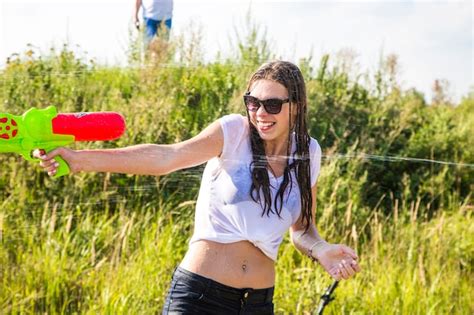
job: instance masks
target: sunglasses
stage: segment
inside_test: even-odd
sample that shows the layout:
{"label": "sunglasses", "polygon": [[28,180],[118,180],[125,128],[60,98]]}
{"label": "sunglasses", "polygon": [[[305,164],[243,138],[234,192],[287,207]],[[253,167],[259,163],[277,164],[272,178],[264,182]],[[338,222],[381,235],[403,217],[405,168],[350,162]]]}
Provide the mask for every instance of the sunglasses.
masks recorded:
{"label": "sunglasses", "polygon": [[279,114],[282,108],[282,105],[289,102],[289,99],[283,99],[273,98],[271,99],[261,100],[255,97],[254,97],[247,94],[243,96],[244,102],[246,106],[248,111],[252,112],[256,112],[260,107],[261,106],[263,106],[266,112],[270,114]]}

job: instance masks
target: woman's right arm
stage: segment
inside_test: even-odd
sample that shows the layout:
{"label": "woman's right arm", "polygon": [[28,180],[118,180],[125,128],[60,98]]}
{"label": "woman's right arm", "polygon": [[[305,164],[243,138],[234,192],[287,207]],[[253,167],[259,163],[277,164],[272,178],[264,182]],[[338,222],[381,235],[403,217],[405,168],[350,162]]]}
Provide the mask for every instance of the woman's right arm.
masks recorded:
{"label": "woman's right arm", "polygon": [[76,151],[65,148],[58,148],[43,156],[39,150],[34,151],[34,156],[42,160],[40,164],[51,177],[55,174],[57,167],[54,157],[60,155],[68,164],[72,172],[106,172],[121,173],[143,175],[163,175],[181,169],[192,167],[204,163],[210,159],[221,154],[223,146],[223,133],[219,121],[215,121],[196,136],[188,140],[181,142],[167,145],[147,144],[143,144],[122,148],[98,150],[88,150]]}

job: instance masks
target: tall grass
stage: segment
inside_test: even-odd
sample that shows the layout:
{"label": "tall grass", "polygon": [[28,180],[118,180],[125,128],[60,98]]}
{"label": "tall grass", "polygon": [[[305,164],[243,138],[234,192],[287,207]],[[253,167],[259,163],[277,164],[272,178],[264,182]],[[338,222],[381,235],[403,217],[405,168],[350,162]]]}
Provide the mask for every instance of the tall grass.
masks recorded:
{"label": "tall grass", "polygon": [[[368,83],[359,82],[360,75],[352,75],[344,62],[327,55],[314,67],[311,56],[299,62],[307,81],[310,109],[310,134],[319,140],[324,152],[322,172],[319,181],[317,224],[322,234],[330,241],[347,243],[358,250],[363,271],[353,279],[340,284],[334,301],[327,309],[328,313],[409,314],[474,313],[473,292],[474,233],[472,192],[474,175],[474,128],[474,94],[468,95],[457,105],[427,104],[420,92],[400,90],[392,73],[394,59],[390,56]],[[50,314],[155,314],[161,307],[173,270],[185,253],[193,228],[193,215],[202,166],[160,177],[107,174],[82,174],[51,180],[35,166],[12,154],[3,154],[0,161],[0,313],[11,314],[45,313]],[[29,48],[24,54],[13,56],[0,72],[0,112],[20,114],[31,106],[42,107],[53,104],[63,112],[112,110],[121,112],[127,119],[127,134],[118,141],[105,143],[77,143],[76,148],[116,147],[145,142],[169,143],[191,137],[216,118],[231,112],[242,112],[241,98],[248,77],[262,61],[275,56],[257,27],[238,39],[234,58],[205,62],[201,60],[198,44],[182,42],[156,43],[144,60],[132,60],[133,66],[120,68],[103,66],[82,57],[65,46],[46,55]],[[279,252],[275,301],[277,313],[308,314],[315,310],[321,293],[331,280],[322,270],[296,251],[286,237]],[[459,162],[464,166],[392,160],[390,155]],[[374,160],[359,153],[377,155]]]}

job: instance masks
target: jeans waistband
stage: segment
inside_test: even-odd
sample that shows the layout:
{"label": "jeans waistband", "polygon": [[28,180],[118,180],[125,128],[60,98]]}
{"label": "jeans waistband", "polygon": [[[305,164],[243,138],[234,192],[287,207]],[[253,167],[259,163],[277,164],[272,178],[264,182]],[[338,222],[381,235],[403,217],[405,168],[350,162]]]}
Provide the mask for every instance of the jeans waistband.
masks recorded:
{"label": "jeans waistband", "polygon": [[217,298],[236,301],[246,304],[255,304],[272,302],[273,299],[274,287],[262,289],[242,288],[236,288],[222,284],[218,282],[187,270],[178,266],[175,271],[175,276],[182,277],[201,282],[205,287],[205,293]]}

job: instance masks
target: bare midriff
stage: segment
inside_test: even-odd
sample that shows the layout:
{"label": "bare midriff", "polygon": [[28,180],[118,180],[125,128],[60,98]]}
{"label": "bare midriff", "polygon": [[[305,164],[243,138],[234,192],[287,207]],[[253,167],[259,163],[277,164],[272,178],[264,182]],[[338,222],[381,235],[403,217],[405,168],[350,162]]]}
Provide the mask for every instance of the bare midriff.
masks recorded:
{"label": "bare midriff", "polygon": [[250,288],[257,289],[266,288],[274,286],[275,277],[274,262],[253,244],[247,241],[241,241],[233,243],[221,243],[205,240],[199,240],[191,244],[180,266],[187,270],[226,285],[236,288]]}

